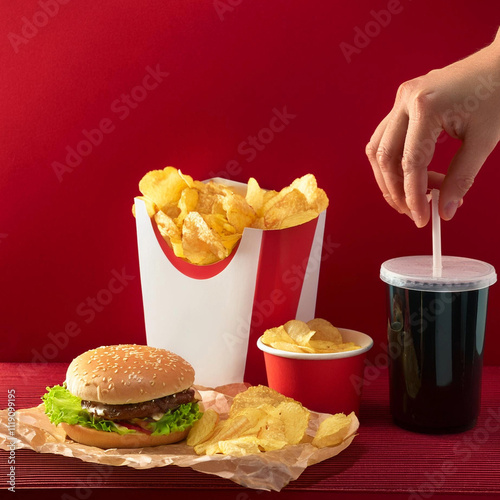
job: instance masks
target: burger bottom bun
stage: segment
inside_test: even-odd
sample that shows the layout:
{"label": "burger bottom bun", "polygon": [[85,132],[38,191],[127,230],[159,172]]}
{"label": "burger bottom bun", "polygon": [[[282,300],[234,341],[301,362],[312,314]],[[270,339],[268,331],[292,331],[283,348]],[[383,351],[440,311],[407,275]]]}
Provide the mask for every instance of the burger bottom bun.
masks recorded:
{"label": "burger bottom bun", "polygon": [[152,435],[144,433],[134,433],[122,435],[114,432],[101,431],[84,427],[79,425],[71,425],[64,423],[60,424],[70,439],[83,444],[93,446],[105,449],[112,448],[137,448],[169,444],[178,442],[186,438],[189,432],[190,428],[183,431],[171,433],[167,435]]}

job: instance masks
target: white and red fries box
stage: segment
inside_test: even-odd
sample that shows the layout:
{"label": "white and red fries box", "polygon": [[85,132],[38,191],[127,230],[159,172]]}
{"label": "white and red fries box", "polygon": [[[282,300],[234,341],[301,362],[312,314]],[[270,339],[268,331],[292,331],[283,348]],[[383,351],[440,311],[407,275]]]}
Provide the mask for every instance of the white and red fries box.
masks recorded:
{"label": "white and red fries box", "polygon": [[[286,229],[268,230],[245,228],[240,242],[225,260],[206,266],[193,265],[176,256],[160,234],[155,221],[149,217],[144,200],[135,198],[135,207],[140,271],[147,343],[152,346],[167,349],[180,355],[192,364],[196,374],[195,384],[211,387],[243,381],[252,384],[267,384],[263,354],[257,347],[256,342],[266,329],[282,325],[291,319],[309,320],[314,318],[325,223],[326,209],[316,218],[304,224]],[[215,182],[230,186],[242,195],[246,194],[246,185],[220,178],[213,178]]]}

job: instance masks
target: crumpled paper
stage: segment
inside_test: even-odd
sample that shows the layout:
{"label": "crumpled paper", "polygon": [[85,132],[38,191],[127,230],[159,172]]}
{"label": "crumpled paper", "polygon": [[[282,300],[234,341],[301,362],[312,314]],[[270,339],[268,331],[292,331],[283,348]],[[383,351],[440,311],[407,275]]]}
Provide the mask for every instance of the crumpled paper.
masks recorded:
{"label": "crumpled paper", "polygon": [[[102,449],[76,443],[66,438],[66,434],[62,429],[51,424],[44,412],[43,404],[33,408],[16,410],[15,436],[12,436],[8,424],[7,410],[0,411],[0,449],[9,450],[12,443],[16,442],[16,449],[30,449],[40,453],[52,453],[80,459],[84,461],[115,466],[127,466],[139,469],[167,466],[172,464],[182,467],[189,467],[203,473],[216,475],[230,480],[245,487],[262,490],[279,491],[291,481],[296,480],[307,467],[336,455],[348,447],[356,435],[360,423],[354,418],[346,438],[339,446],[318,449],[308,442],[289,446],[282,449],[239,457],[218,454],[212,456],[196,455],[192,447],[187,446],[185,442],[155,447],[132,449]],[[229,411],[233,397],[248,387],[244,384],[232,384],[214,389],[196,387],[202,399],[204,409],[212,408],[225,418]],[[320,423],[329,415],[311,412],[307,435],[313,437]]]}

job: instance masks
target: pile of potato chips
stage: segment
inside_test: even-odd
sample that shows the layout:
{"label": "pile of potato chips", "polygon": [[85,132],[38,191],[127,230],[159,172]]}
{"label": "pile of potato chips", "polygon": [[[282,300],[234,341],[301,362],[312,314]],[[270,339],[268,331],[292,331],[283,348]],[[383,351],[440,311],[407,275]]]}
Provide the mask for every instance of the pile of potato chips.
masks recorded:
{"label": "pile of potato chips", "polygon": [[251,387],[234,397],[227,420],[221,420],[217,412],[211,409],[206,410],[201,419],[195,423],[187,438],[187,444],[194,447],[194,451],[199,455],[211,455],[220,454],[240,456],[281,449],[285,446],[308,442],[319,448],[338,445],[346,438],[352,419],[352,415],[337,414],[329,416],[321,422],[314,437],[308,436],[306,432],[309,422],[310,412],[298,402],[279,393],[265,386],[260,385]]}
{"label": "pile of potato chips", "polygon": [[197,265],[208,265],[226,258],[232,251],[240,239],[245,227],[264,229],[282,229],[302,224],[317,217],[329,205],[326,193],[318,187],[314,176],[309,174],[297,179],[279,192],[262,190],[255,179],[250,178],[245,196],[237,193],[229,187],[212,181],[206,183],[197,181],[173,167],[166,167],[165,169],[150,171],[140,180],[139,187],[147,206],[148,214],[155,220],[161,234],[177,256]]}
{"label": "pile of potato chips", "polygon": [[343,352],[361,348],[352,342],[344,342],[340,331],[327,320],[319,318],[316,318],[305,323],[299,320],[291,320],[281,326],[266,330],[262,336],[261,341],[268,346],[285,351],[303,353],[330,353]]}

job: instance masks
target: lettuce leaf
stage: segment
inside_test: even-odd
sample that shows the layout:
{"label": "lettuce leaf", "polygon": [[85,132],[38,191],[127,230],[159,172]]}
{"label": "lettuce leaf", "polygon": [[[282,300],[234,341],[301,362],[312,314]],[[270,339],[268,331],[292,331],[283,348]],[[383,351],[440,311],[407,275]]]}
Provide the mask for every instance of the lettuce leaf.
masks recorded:
{"label": "lettuce leaf", "polygon": [[[63,386],[57,385],[51,388],[47,387],[47,393],[42,397],[45,407],[45,412],[53,424],[57,425],[62,422],[72,425],[81,425],[85,427],[107,432],[116,432],[120,434],[136,433],[137,431],[116,424],[110,420],[96,418],[87,411],[81,407],[81,399],[73,395]],[[148,422],[148,428],[156,435],[162,435],[178,431],[182,431],[193,425],[194,422],[202,416],[197,403],[188,403],[182,405],[174,411],[167,411],[160,420]]]}
{"label": "lettuce leaf", "polygon": [[166,412],[160,420],[151,423],[150,427],[149,427],[153,435],[164,435],[173,432],[183,431],[187,428],[192,426],[202,415],[199,409],[198,403],[186,403],[188,404],[183,404],[173,411],[169,410]]}

